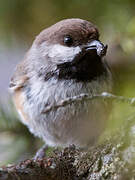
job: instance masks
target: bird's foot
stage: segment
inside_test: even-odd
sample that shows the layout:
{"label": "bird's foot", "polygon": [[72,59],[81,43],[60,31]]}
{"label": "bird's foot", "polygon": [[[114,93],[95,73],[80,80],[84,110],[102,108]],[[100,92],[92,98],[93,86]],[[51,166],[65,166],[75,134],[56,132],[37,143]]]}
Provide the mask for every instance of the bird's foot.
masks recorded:
{"label": "bird's foot", "polygon": [[36,160],[41,160],[46,157],[46,152],[48,149],[49,148],[48,145],[46,145],[46,144],[42,146],[36,153],[36,154],[33,159]]}

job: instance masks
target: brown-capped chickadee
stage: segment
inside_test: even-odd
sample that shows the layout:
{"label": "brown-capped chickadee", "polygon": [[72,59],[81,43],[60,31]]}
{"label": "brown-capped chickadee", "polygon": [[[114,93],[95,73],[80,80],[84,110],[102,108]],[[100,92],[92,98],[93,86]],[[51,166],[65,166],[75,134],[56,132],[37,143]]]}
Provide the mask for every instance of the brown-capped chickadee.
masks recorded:
{"label": "brown-capped chickadee", "polygon": [[67,19],[59,22],[44,30],[37,36],[30,49],[27,53],[23,61],[18,64],[10,83],[10,90],[12,91],[14,103],[23,123],[28,126],[31,132],[37,136],[41,137],[49,146],[60,146],[64,147],[73,144],[79,147],[87,147],[95,142],[103,130],[104,129],[107,117],[108,106],[103,101],[99,100],[74,102],[63,107],[60,107],[51,111],[45,112],[47,107],[56,105],[62,100],[83,94],[87,94],[91,96],[98,94],[104,91],[109,91],[111,88],[111,73],[103,57],[105,56],[107,47],[99,41],[99,32],[95,25],[85,20],[79,19]]}

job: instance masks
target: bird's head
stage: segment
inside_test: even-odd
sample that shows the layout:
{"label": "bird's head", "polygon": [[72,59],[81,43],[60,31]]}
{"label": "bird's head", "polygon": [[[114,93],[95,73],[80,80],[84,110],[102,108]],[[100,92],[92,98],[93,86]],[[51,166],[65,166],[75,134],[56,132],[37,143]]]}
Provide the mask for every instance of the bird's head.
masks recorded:
{"label": "bird's head", "polygon": [[[31,56],[35,61],[39,61],[42,67],[40,73],[44,75],[47,79],[53,76],[57,76],[57,78],[62,79],[74,79],[78,81],[90,81],[95,79],[101,76],[106,74],[107,68],[103,60],[103,56],[106,56],[107,46],[100,42],[99,37],[99,33],[97,27],[91,23],[85,20],[79,19],[67,19],[61,21],[42,31],[36,38],[30,51],[35,53],[35,55],[32,54]],[[44,74],[46,70],[48,72]],[[43,68],[44,66],[45,64],[45,68]]]}

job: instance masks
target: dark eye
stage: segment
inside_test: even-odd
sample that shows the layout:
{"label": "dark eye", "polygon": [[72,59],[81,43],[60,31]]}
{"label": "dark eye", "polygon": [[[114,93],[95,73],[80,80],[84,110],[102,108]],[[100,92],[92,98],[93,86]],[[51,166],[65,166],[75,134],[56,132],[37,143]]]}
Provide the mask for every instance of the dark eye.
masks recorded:
{"label": "dark eye", "polygon": [[73,40],[71,36],[67,35],[69,36],[65,36],[64,39],[64,44],[68,46],[71,46],[73,44]]}

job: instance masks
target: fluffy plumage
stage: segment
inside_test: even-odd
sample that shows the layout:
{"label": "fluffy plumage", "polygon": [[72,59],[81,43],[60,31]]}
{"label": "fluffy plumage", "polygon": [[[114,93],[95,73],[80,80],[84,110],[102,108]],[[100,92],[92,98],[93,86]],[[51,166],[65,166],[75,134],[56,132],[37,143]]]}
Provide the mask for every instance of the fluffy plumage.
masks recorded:
{"label": "fluffy plumage", "polygon": [[[42,31],[36,38],[32,46],[26,55],[24,59],[17,67],[11,80],[10,87],[13,93],[13,98],[17,109],[21,117],[22,122],[28,126],[31,132],[40,137],[50,146],[66,146],[70,144],[74,144],[80,147],[85,147],[95,142],[103,130],[104,129],[107,116],[108,106],[102,101],[94,101],[78,102],[59,108],[47,113],[43,113],[48,106],[54,105],[68,97],[72,97],[85,92],[91,96],[111,89],[111,73],[103,58],[106,52],[107,47],[102,44],[99,40],[99,34],[95,25],[87,21],[79,19],[68,19],[59,22],[52,26]],[[65,44],[65,37],[66,39],[70,37],[70,44]]]}

